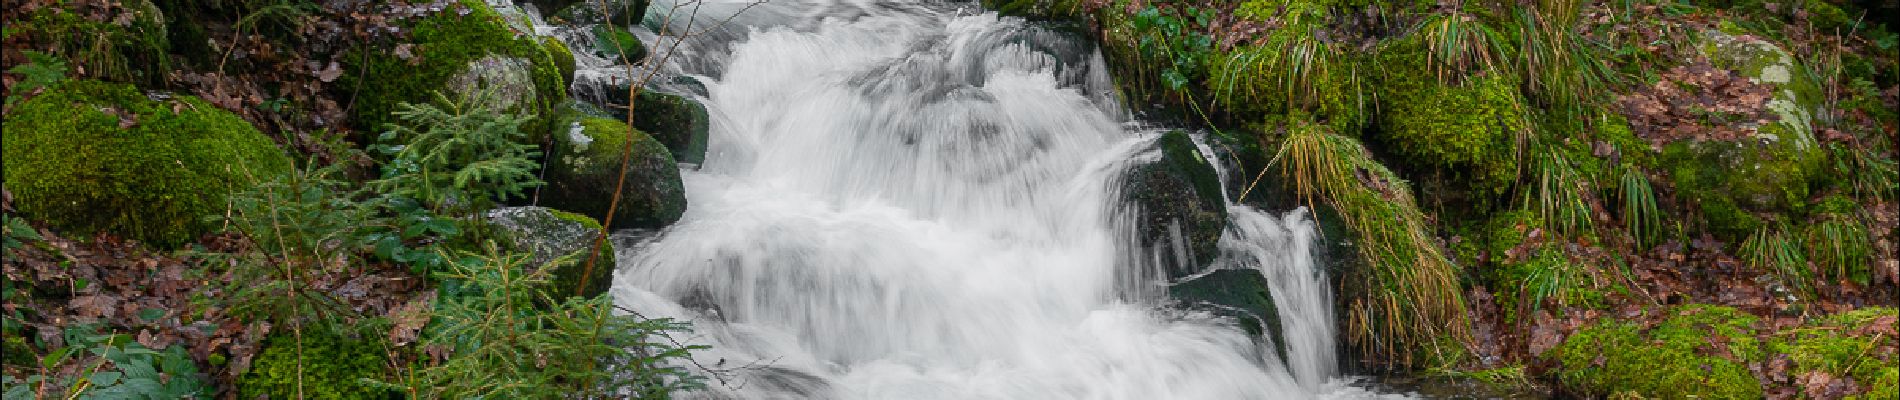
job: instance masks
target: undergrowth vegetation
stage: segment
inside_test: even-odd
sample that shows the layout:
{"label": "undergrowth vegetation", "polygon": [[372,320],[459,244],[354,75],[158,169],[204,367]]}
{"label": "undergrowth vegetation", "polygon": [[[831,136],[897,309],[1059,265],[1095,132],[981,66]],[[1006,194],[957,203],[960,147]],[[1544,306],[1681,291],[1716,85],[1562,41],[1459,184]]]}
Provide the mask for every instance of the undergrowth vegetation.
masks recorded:
{"label": "undergrowth vegetation", "polygon": [[[1414,351],[1456,342],[1499,360],[1523,359],[1538,352],[1463,341],[1476,322],[1519,334],[1562,335],[1574,329],[1548,328],[1591,312],[1652,304],[1687,295],[1701,302],[1748,297],[1754,313],[1837,311],[1865,301],[1887,302],[1900,275],[1882,249],[1893,250],[1893,232],[1873,223],[1895,221],[1894,100],[1896,36],[1853,6],[1815,1],[1790,6],[1637,0],[1448,1],[1253,0],[1231,4],[1168,1],[1083,3],[1086,18],[1098,25],[1110,66],[1125,73],[1121,93],[1144,112],[1257,142],[1272,161],[1240,167],[1250,175],[1278,172],[1278,182],[1325,218],[1338,217],[1356,254],[1341,278],[1343,331],[1368,364],[1403,368],[1431,360]],[[1720,35],[1742,35],[1740,53],[1700,44]],[[1486,370],[1509,367],[1465,358]]]}

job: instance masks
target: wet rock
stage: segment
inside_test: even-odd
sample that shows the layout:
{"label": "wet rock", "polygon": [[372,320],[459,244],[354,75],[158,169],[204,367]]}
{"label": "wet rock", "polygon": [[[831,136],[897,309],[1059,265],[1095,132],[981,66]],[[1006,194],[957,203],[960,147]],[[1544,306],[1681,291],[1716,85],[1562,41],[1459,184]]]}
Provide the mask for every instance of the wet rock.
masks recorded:
{"label": "wet rock", "polygon": [[536,99],[533,64],[524,58],[489,55],[469,62],[466,68],[451,77],[447,82],[446,91],[460,99],[479,99],[494,109],[509,112],[529,112]]}
{"label": "wet rock", "polygon": [[[649,134],[665,146],[679,162],[694,164],[702,162],[705,155],[709,131],[709,118],[706,108],[696,101],[677,95],[655,92],[643,89],[639,93],[633,107],[636,114],[633,123],[634,127]],[[614,106],[627,104],[627,85],[619,84],[607,89],[605,93],[609,105],[604,108],[617,120],[625,121],[627,116],[626,109]]]}
{"label": "wet rock", "polygon": [[1169,289],[1169,296],[1189,309],[1205,310],[1217,315],[1233,318],[1251,335],[1261,340],[1270,342],[1281,360],[1287,359],[1281,322],[1277,306],[1272,297],[1268,283],[1260,271],[1255,269],[1222,269],[1172,285]]}
{"label": "wet rock", "polygon": [[1136,232],[1142,246],[1158,257],[1167,278],[1172,280],[1191,275],[1205,268],[1218,254],[1217,245],[1226,224],[1227,215],[1217,172],[1201,155],[1192,140],[1184,132],[1174,131],[1163,135],[1157,142],[1162,154],[1158,160],[1133,168],[1124,185],[1124,198],[1136,207]]}
{"label": "wet rock", "polygon": [[593,254],[595,265],[591,274],[586,271],[587,255],[582,253],[594,246],[601,225],[594,219],[583,215],[541,207],[511,207],[492,210],[486,214],[486,221],[499,228],[513,249],[530,253],[529,265],[538,267],[563,256],[573,256],[572,262],[557,266],[552,270],[549,285],[550,294],[557,298],[573,295],[586,275],[585,286],[578,294],[589,298],[603,294],[609,289],[616,266],[612,241],[603,242],[601,248]]}
{"label": "wet rock", "polygon": [[[566,129],[557,129],[548,152],[549,164],[545,179],[548,184],[540,191],[540,204],[589,216],[608,222],[610,228],[660,228],[677,221],[685,211],[686,201],[683,185],[676,162],[666,148],[655,139],[614,119],[587,117],[577,115],[568,120]],[[630,140],[633,147],[624,182],[620,181],[621,155]],[[616,188],[622,190],[619,203],[611,220],[607,216]]]}

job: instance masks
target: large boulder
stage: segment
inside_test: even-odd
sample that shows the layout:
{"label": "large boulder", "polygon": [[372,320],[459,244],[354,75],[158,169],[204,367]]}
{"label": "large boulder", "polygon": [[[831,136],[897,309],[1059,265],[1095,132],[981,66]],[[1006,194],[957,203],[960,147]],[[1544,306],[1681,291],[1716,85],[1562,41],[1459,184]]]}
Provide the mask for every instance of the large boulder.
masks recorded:
{"label": "large boulder", "polygon": [[1172,281],[1202,271],[1218,254],[1217,244],[1226,226],[1227,214],[1217,171],[1202,157],[1192,139],[1182,131],[1172,131],[1161,136],[1157,141],[1160,151],[1159,159],[1132,168],[1123,186],[1124,198],[1136,208],[1136,233],[1141,245],[1160,262],[1167,278]]}
{"label": "large boulder", "polygon": [[1258,269],[1220,269],[1170,286],[1168,290],[1170,297],[1187,308],[1208,311],[1212,314],[1235,319],[1246,332],[1263,341],[1269,341],[1281,360],[1286,360],[1285,341],[1283,337],[1281,320],[1267,280]]}
{"label": "large boulder", "polygon": [[[540,204],[585,215],[609,222],[611,228],[660,228],[677,221],[685,211],[686,199],[679,169],[674,159],[664,146],[648,135],[614,119],[579,116],[576,112],[565,129],[553,136],[548,154],[547,185],[539,191]],[[622,153],[631,141],[632,148],[624,181],[620,181]],[[611,220],[607,216],[616,188],[621,190],[620,201]]]}
{"label": "large boulder", "polygon": [[1685,138],[1665,144],[1661,158],[1662,166],[1670,171],[1676,189],[1697,203],[1710,230],[1726,238],[1735,239],[1754,231],[1764,223],[1761,217],[1777,218],[1802,206],[1809,196],[1808,187],[1816,172],[1824,167],[1826,152],[1816,141],[1812,124],[1821,99],[1818,87],[1790,54],[1774,45],[1753,37],[1711,30],[1703,33],[1696,47],[1716,67],[1730,70],[1754,83],[1765,86],[1772,94],[1759,114],[1771,116],[1767,120],[1747,119],[1731,123],[1729,127],[1746,133],[1746,137],[1736,140]]}
{"label": "large boulder", "polygon": [[271,139],[237,116],[189,95],[156,100],[130,86],[93,81],[71,81],[18,104],[4,121],[4,175],[7,188],[13,192],[19,212],[73,236],[107,232],[163,246],[180,245],[216,228],[205,219],[223,212],[228,194],[287,173],[292,164]]}
{"label": "large boulder", "polygon": [[[336,87],[353,90],[352,116],[360,129],[375,131],[396,120],[392,114],[400,103],[423,103],[437,101],[437,92],[453,100],[467,101],[485,89],[498,101],[492,108],[539,117],[546,117],[566,96],[566,87],[559,64],[542,40],[512,27],[510,20],[480,0],[459,0],[433,14],[404,21],[412,40],[408,43],[356,49],[373,53],[366,57],[346,57],[353,64],[368,59],[368,65],[349,65]],[[552,118],[537,119],[524,128],[534,132],[545,132]],[[456,82],[504,82],[506,87],[460,84]]]}
{"label": "large boulder", "polygon": [[[666,147],[679,162],[697,164],[703,161],[706,151],[709,132],[709,115],[704,105],[681,96],[641,89],[633,105],[636,114],[633,123],[634,127],[651,135]],[[606,100],[610,105],[605,108],[614,118],[625,121],[628,113],[622,106],[627,104],[627,84],[613,85],[605,92]]]}
{"label": "large boulder", "polygon": [[486,214],[486,221],[500,229],[513,249],[530,253],[529,266],[538,267],[558,258],[573,255],[573,262],[553,267],[549,284],[550,294],[557,299],[575,295],[574,289],[580,286],[579,296],[589,298],[603,294],[610,288],[616,261],[611,241],[604,242],[598,250],[591,254],[595,264],[591,274],[587,270],[588,254],[582,253],[594,247],[601,226],[595,219],[582,215],[541,207],[510,207],[492,210]]}

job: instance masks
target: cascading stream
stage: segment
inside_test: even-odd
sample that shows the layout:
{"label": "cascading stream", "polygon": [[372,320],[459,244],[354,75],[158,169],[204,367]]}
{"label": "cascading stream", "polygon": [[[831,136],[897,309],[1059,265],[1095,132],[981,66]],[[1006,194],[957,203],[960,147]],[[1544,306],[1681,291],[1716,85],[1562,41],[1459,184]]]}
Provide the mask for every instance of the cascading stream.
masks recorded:
{"label": "cascading stream", "polygon": [[[702,76],[713,125],[706,162],[684,172],[690,207],[682,221],[662,232],[624,239],[613,292],[620,304],[647,315],[694,320],[693,342],[714,346],[695,356],[701,364],[745,368],[701,396],[746,398],[967,399],[1244,399],[1364,395],[1335,379],[1329,290],[1313,258],[1314,228],[1302,210],[1280,216],[1234,205],[1215,268],[1259,268],[1268,278],[1283,317],[1285,362],[1226,319],[1162,307],[1162,299],[1127,298],[1115,285],[1136,251],[1117,183],[1134,162],[1153,158],[1156,133],[1120,119],[1099,54],[1086,43],[963,4],[858,2],[772,3],[757,6],[724,36],[686,45],[699,67],[670,67]],[[708,3],[700,18],[722,19],[745,3]]]}

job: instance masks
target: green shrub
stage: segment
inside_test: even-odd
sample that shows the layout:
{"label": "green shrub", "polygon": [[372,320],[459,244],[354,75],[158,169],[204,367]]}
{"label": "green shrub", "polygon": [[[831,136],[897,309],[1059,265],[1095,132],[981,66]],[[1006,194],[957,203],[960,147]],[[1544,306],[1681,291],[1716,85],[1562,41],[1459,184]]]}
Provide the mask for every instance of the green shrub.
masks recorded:
{"label": "green shrub", "polygon": [[[454,270],[439,276],[444,279],[461,282],[469,289],[464,295],[440,297],[425,345],[445,347],[450,355],[443,363],[426,366],[397,384],[424,398],[557,398],[556,393],[579,398],[607,397],[666,398],[672,392],[702,387],[703,379],[676,364],[704,346],[681,346],[663,336],[687,330],[687,324],[669,319],[646,319],[617,312],[609,296],[554,298],[535,288],[546,286],[550,268],[575,261],[572,254],[537,267],[527,267],[527,255],[503,253],[490,241],[482,254],[466,254],[473,262],[453,264]],[[551,310],[538,310],[540,304],[552,304]]]}
{"label": "green shrub", "polygon": [[76,236],[105,231],[163,246],[178,245],[214,228],[202,218],[225,210],[227,194],[288,172],[291,163],[273,142],[239,117],[188,95],[155,102],[130,86],[91,81],[72,81],[19,104],[4,122],[4,172],[8,188],[14,192],[20,212]]}

